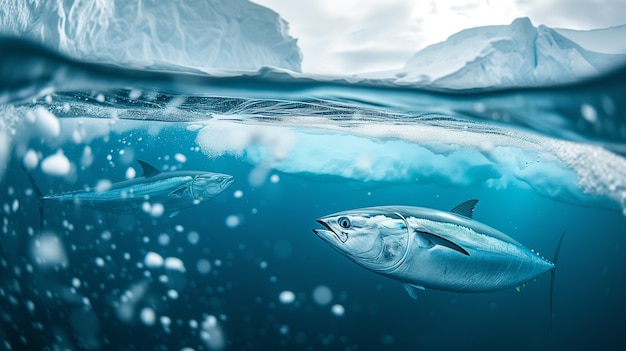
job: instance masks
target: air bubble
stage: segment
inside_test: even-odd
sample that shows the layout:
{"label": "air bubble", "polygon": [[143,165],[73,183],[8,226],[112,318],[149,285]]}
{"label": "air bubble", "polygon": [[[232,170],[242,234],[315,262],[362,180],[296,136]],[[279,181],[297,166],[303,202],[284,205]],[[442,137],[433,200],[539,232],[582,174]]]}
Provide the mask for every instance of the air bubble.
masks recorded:
{"label": "air bubble", "polygon": [[584,119],[591,123],[596,123],[598,118],[597,113],[594,107],[588,104],[582,104],[581,107],[581,113]]}

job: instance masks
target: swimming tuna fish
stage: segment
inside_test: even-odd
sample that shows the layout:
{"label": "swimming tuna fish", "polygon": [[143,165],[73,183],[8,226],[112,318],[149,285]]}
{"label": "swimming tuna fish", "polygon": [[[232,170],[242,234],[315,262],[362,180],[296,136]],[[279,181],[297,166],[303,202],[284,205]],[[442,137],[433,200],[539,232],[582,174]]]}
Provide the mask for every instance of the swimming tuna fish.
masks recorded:
{"label": "swimming tuna fish", "polygon": [[144,161],[138,160],[143,172],[142,176],[133,179],[115,183],[101,191],[96,189],[75,191],[49,195],[43,195],[39,189],[30,173],[26,172],[40,202],[40,212],[41,228],[43,228],[43,202],[48,201],[53,201],[85,208],[117,213],[134,214],[146,213],[145,203],[162,205],[165,212],[173,216],[181,209],[205,202],[213,198],[229,187],[233,180],[232,176],[225,174],[197,171],[184,171],[162,172]]}
{"label": "swimming tuna fish", "polygon": [[[499,231],[472,219],[474,207],[479,200],[468,200],[448,212],[426,208],[405,206],[383,206],[358,209],[332,214],[316,220],[327,229],[314,229],[315,234],[336,250],[364,268],[404,283],[405,288],[411,297],[417,298],[416,289],[423,290],[427,288],[458,292],[484,292],[516,287],[538,276],[555,269],[555,264],[543,258],[516,241]],[[561,236],[554,258],[556,262],[562,238]]]}

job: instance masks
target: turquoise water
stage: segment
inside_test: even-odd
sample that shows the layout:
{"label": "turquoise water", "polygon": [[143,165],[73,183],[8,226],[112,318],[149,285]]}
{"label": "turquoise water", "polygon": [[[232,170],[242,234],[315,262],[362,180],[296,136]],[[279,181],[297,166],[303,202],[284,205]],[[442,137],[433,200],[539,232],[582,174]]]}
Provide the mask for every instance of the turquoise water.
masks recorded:
{"label": "turquoise water", "polygon": [[[5,350],[87,349],[239,350],[502,349],[623,349],[624,313],[626,166],[624,159],[626,74],[624,70],[572,85],[504,90],[432,91],[393,86],[386,81],[358,81],[353,78],[311,77],[271,70],[252,73],[151,72],[76,62],[29,44],[6,39],[1,42],[0,151],[2,233],[0,237],[0,339]],[[447,210],[470,198],[480,199],[474,217],[551,259],[561,232],[566,231],[554,284],[553,333],[549,332],[549,277],[545,275],[521,289],[475,294],[425,290],[415,302],[398,283],[363,269],[331,249],[312,232],[318,217],[341,210],[378,205],[411,205]],[[19,163],[26,163],[43,194],[58,193],[122,181],[140,172],[136,159],[147,161],[163,171],[199,170],[233,174],[236,183],[210,202],[182,210],[178,215],[119,215],[46,202],[43,235],[39,233],[38,201]]]}

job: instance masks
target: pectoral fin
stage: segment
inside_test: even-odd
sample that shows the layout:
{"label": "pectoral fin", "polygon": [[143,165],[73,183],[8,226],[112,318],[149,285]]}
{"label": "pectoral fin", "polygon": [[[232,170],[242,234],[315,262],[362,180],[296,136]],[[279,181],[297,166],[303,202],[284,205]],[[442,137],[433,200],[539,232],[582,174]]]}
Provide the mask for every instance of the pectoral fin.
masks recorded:
{"label": "pectoral fin", "polygon": [[438,245],[447,247],[451,249],[459,252],[467,256],[469,256],[469,254],[465,249],[453,242],[447,239],[437,235],[431,233],[425,232],[417,232],[420,234],[424,236],[424,237],[435,245]]}
{"label": "pectoral fin", "polygon": [[184,192],[187,188],[187,186],[183,186],[173,191],[168,195],[170,196],[179,198],[183,197],[184,193]]}
{"label": "pectoral fin", "polygon": [[406,283],[404,283],[403,286],[411,298],[416,299],[418,298],[417,291],[417,290],[421,290],[424,291],[425,289],[424,287],[417,285],[410,284]]}

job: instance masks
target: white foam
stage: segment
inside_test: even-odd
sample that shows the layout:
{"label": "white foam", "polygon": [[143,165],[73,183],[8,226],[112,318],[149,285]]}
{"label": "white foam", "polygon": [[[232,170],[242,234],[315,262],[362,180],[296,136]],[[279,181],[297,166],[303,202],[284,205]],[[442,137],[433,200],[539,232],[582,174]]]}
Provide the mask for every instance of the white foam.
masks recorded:
{"label": "white foam", "polygon": [[102,179],[96,184],[95,189],[96,192],[104,192],[110,189],[112,185],[112,183],[110,180],[106,179]]}
{"label": "white foam", "polygon": [[33,244],[31,250],[32,255],[35,262],[42,266],[62,266],[64,267],[68,265],[68,258],[61,239],[57,235],[50,233],[43,233],[39,239],[33,241]]}
{"label": "white foam", "polygon": [[295,294],[292,292],[288,290],[284,290],[286,291],[282,291],[279,295],[279,301],[284,304],[290,304],[294,302],[295,300]]}
{"label": "white foam", "polygon": [[170,238],[168,234],[166,233],[162,233],[158,236],[158,240],[159,244],[163,246],[167,246],[170,242]]}
{"label": "white foam", "polygon": [[94,261],[96,265],[96,266],[100,267],[104,267],[105,263],[105,261],[104,259],[100,257],[96,257]]}
{"label": "white foam", "polygon": [[225,222],[226,226],[230,228],[234,228],[240,225],[241,221],[240,217],[236,215],[230,215],[226,217]]}
{"label": "white foam", "polygon": [[34,150],[30,149],[26,152],[26,153],[23,158],[23,163],[25,168],[30,170],[36,168],[39,163],[39,156]]}
{"label": "white foam", "polygon": [[316,287],[315,287],[312,293],[313,300],[318,304],[321,305],[325,305],[329,304],[332,300],[333,299],[333,295],[332,290],[328,287],[324,285],[320,285]]}
{"label": "white foam", "polygon": [[34,113],[36,120],[36,126],[40,133],[45,137],[51,137],[55,138],[59,136],[61,131],[60,125],[59,121],[56,116],[47,109],[41,106],[37,106],[32,112]]}
{"label": "white foam", "polygon": [[225,348],[226,344],[224,336],[223,331],[216,317],[212,315],[208,315],[204,320],[201,325],[200,337],[206,347],[210,350],[221,350]]}
{"label": "white foam", "polygon": [[190,244],[194,245],[198,243],[200,238],[199,233],[195,231],[192,231],[187,234],[187,239]]}
{"label": "white foam", "polygon": [[167,291],[167,293],[168,297],[173,300],[177,299],[179,295],[178,291],[173,289],[171,289]]}
{"label": "white foam", "polygon": [[184,163],[188,160],[187,159],[185,155],[180,153],[176,153],[174,156],[175,160],[179,162],[180,163]]}
{"label": "white foam", "polygon": [[162,266],[163,266],[164,261],[162,256],[157,253],[153,252],[148,252],[145,257],[144,260],[144,264],[149,268],[158,268]]}
{"label": "white foam", "polygon": [[81,158],[81,165],[86,168],[90,166],[93,162],[93,158],[94,158],[92,150],[90,146],[86,145],[83,150],[83,152]]}
{"label": "white foam", "polygon": [[131,180],[129,179],[134,179],[136,176],[136,172],[134,168],[132,167],[128,167],[126,171],[125,178]]}
{"label": "white foam", "polygon": [[160,322],[163,327],[164,330],[169,333],[170,331],[171,322],[171,318],[168,316],[161,316],[159,319]]}
{"label": "white foam", "polygon": [[182,260],[176,257],[167,257],[164,262],[164,265],[166,269],[178,271],[183,272],[185,272],[185,269],[184,264]]}
{"label": "white foam", "polygon": [[70,173],[71,167],[70,160],[66,157],[60,148],[57,152],[44,158],[41,164],[42,171],[49,175],[54,176],[64,176]]}
{"label": "white foam", "polygon": [[200,274],[207,274],[209,273],[211,269],[211,262],[205,259],[199,259],[196,265],[196,268]]}
{"label": "white foam", "polygon": [[148,307],[144,307],[140,312],[140,318],[141,322],[147,326],[151,326],[155,324],[156,320],[156,315],[155,311],[151,308]]}
{"label": "white foam", "polygon": [[334,304],[331,308],[331,311],[335,316],[340,317],[344,315],[345,313],[345,309],[342,305],[338,304]]}

